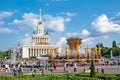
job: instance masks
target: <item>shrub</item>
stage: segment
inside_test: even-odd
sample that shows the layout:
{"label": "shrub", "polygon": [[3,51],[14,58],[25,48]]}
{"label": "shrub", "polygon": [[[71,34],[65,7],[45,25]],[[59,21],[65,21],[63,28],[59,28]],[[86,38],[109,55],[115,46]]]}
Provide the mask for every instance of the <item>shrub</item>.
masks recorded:
{"label": "shrub", "polygon": [[93,58],[91,61],[91,66],[90,67],[91,71],[90,69],[90,75],[92,78],[96,77],[95,67]]}

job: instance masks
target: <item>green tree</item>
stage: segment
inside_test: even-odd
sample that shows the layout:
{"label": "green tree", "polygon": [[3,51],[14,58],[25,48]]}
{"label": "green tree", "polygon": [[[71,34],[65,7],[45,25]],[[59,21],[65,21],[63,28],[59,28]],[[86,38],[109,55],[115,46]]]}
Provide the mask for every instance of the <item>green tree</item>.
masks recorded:
{"label": "green tree", "polygon": [[11,56],[8,50],[6,51],[0,51],[0,59],[4,59],[7,58],[5,59],[10,59]]}
{"label": "green tree", "polygon": [[112,47],[117,47],[116,42],[117,41],[113,41],[112,43]]}
{"label": "green tree", "polygon": [[119,56],[120,54],[120,48],[113,47],[111,48],[113,56]]}
{"label": "green tree", "polygon": [[95,46],[98,47],[104,48],[102,47],[104,47],[103,43],[99,43]]}
{"label": "green tree", "polygon": [[91,61],[90,71],[90,75],[92,78],[96,77],[95,66],[93,58]]}

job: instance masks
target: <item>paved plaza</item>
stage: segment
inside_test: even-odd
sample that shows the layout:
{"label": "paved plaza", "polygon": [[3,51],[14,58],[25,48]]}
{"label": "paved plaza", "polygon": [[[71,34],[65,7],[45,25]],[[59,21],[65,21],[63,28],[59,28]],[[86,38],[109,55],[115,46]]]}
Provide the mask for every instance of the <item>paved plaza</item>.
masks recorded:
{"label": "paved plaza", "polygon": [[[54,69],[52,74],[59,74],[70,73],[74,73],[85,72],[89,72],[90,70],[89,71],[89,66],[77,66],[77,72],[74,72],[74,67],[68,67],[66,68],[66,72],[64,71],[64,67],[57,67],[55,71]],[[120,68],[117,67],[119,66],[96,66],[96,71],[99,71],[97,72],[102,73],[102,69],[104,69],[104,74],[120,74]],[[0,71],[0,75],[7,76],[11,76],[12,75],[12,71],[7,71],[6,73],[5,69],[4,69]],[[23,71],[23,73],[26,74],[31,74],[30,68],[25,68],[24,66]],[[50,69],[46,70],[44,70],[44,74],[50,74],[52,73],[48,70]],[[38,70],[36,67],[35,70]],[[38,73],[41,74],[41,72]]]}

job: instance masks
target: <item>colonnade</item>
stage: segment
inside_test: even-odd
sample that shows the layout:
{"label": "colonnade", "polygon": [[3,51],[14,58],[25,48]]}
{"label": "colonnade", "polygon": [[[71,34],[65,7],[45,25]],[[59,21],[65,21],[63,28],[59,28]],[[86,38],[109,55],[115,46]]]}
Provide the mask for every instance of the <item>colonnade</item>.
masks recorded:
{"label": "colonnade", "polygon": [[47,38],[35,38],[36,41],[34,42],[39,43],[48,43],[49,41],[49,39]]}
{"label": "colonnade", "polygon": [[39,38],[41,37],[33,37],[33,41],[34,40],[36,44],[49,44],[49,39],[46,35],[46,37],[41,38],[43,37]]}
{"label": "colonnade", "polygon": [[56,54],[57,58],[59,54],[57,51],[57,48],[53,49],[43,48],[29,48],[28,51],[29,58],[33,56],[40,58],[41,57],[50,57],[48,58],[52,59],[54,54]]}

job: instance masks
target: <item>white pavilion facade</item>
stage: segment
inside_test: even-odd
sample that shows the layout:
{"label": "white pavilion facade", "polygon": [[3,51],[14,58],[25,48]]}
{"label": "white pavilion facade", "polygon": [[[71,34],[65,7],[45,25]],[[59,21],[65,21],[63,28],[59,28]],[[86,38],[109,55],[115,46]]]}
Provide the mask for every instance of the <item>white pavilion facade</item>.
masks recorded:
{"label": "white pavilion facade", "polygon": [[37,32],[32,34],[32,38],[31,36],[33,42],[32,43],[31,45],[23,45],[22,48],[22,58],[29,59],[29,58],[34,56],[35,57],[39,59],[44,60],[53,59],[54,54],[56,57],[59,57],[59,52],[58,51],[59,47],[55,45],[50,45],[49,41],[50,43],[50,38],[48,34],[44,34],[44,28],[42,19],[41,10],[40,11],[40,18],[37,25]]}

